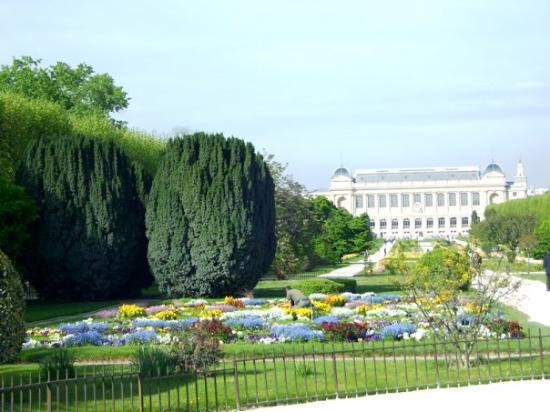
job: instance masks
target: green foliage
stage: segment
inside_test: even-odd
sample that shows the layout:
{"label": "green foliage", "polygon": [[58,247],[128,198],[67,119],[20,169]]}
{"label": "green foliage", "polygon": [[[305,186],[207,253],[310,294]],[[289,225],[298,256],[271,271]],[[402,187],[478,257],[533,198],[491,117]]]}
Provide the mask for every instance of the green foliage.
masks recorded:
{"label": "green foliage", "polygon": [[175,374],[177,370],[176,357],[168,350],[163,347],[148,345],[139,345],[132,355],[130,361],[133,367],[140,373],[145,376],[167,376]]}
{"label": "green foliage", "polygon": [[25,327],[23,318],[25,305],[23,289],[19,275],[14,268],[8,257],[0,250],[0,364],[13,360],[20,350],[25,337]]}
{"label": "green foliage", "polygon": [[535,229],[534,234],[537,240],[537,244],[533,251],[533,256],[541,260],[545,255],[550,253],[550,219],[542,221],[540,225]]}
{"label": "green foliage", "polygon": [[345,254],[361,252],[368,248],[369,244],[373,238],[369,225],[369,217],[365,214],[358,217],[353,217],[350,213],[343,209],[337,208],[334,204],[324,197],[316,197],[312,202],[313,214],[321,229],[315,236],[313,240],[314,249],[321,263],[338,263]]}
{"label": "green foliage", "polygon": [[334,294],[341,293],[345,291],[345,285],[341,282],[336,282],[335,280],[320,278],[315,278],[313,279],[307,279],[294,282],[292,287],[301,291],[307,296],[313,293]]}
{"label": "green foliage", "polygon": [[255,153],[253,146],[239,139],[201,133],[177,138],[169,142],[152,185],[147,208],[147,233],[149,241],[148,255],[151,268],[161,290],[171,296],[218,296],[238,294],[253,288],[262,274],[266,272],[272,262],[276,246],[274,230],[275,216],[273,181],[266,165],[261,156]]}
{"label": "green foliage", "polygon": [[91,66],[82,63],[73,68],[64,62],[60,62],[45,68],[40,66],[41,60],[26,56],[19,58],[14,58],[11,65],[3,65],[0,69],[0,92],[7,91],[16,93],[34,99],[43,99],[58,103],[66,110],[78,114],[87,114],[94,113],[106,116],[113,112],[117,112],[127,107],[129,99],[122,87],[115,85],[112,77],[106,73],[96,74]]}
{"label": "green foliage", "polygon": [[357,281],[354,279],[339,278],[335,278],[331,280],[344,286],[344,291],[347,292],[356,293],[357,289]]}
{"label": "green foliage", "polygon": [[0,93],[0,177],[12,182],[28,143],[44,136],[50,136],[63,135],[69,133],[71,129],[71,124],[64,110],[57,104],[43,100],[31,100],[25,97],[12,93]]}
{"label": "green foliage", "polygon": [[61,348],[54,348],[49,355],[40,360],[40,373],[43,379],[45,380],[49,378],[51,380],[64,379],[66,376],[71,378],[75,376],[75,358],[72,352],[65,348],[59,347]]}
{"label": "green foliage", "polygon": [[277,242],[276,252],[271,269],[280,279],[287,274],[303,272],[311,268],[316,259],[312,242],[314,234],[319,231],[319,226],[315,220],[312,211],[311,202],[306,196],[306,190],[304,186],[297,182],[290,176],[285,173],[286,166],[275,161],[272,155],[264,155],[274,181],[275,191],[276,222],[275,227]]}
{"label": "green foliage", "polygon": [[29,226],[37,217],[37,208],[33,202],[26,193],[23,188],[0,177],[0,250],[3,250],[14,262],[18,260],[22,253],[26,242],[30,239]]}
{"label": "green foliage", "polygon": [[59,137],[34,141],[30,145],[18,177],[19,181],[39,207],[39,216],[34,233],[32,245],[26,260],[29,278],[42,297],[97,300],[137,294],[149,279],[146,260],[146,244],[143,207],[139,201],[134,174],[129,160],[113,142],[72,136],[67,138]]}
{"label": "green foliage", "polygon": [[180,333],[177,337],[176,343],[172,346],[171,351],[174,357],[176,365],[184,372],[205,370],[210,366],[215,364],[222,358],[223,354],[220,348],[220,342],[218,338],[213,335],[210,331],[205,328],[197,327],[193,327],[190,332],[185,331]]}

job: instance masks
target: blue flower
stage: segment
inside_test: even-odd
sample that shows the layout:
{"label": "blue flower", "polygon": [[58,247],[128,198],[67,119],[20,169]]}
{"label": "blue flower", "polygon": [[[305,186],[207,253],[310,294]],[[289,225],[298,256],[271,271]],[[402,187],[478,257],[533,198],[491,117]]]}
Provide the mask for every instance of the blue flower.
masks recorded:
{"label": "blue flower", "polygon": [[85,345],[87,344],[97,346],[102,345],[108,342],[107,338],[97,331],[87,331],[82,333],[70,334],[63,339],[63,343],[68,346],[74,346]]}
{"label": "blue flower", "polygon": [[187,318],[175,320],[148,319],[146,318],[138,318],[133,321],[133,326],[137,328],[145,328],[147,327],[158,328],[175,329],[180,330],[192,325],[199,320],[196,318]]}
{"label": "blue flower", "polygon": [[146,330],[142,330],[136,332],[125,335],[125,341],[128,343],[135,343],[139,344],[153,342],[158,340],[157,334],[153,331]]}
{"label": "blue flower", "polygon": [[314,319],[313,322],[317,324],[328,323],[338,323],[340,320],[337,316],[327,315],[323,316],[321,316]]}
{"label": "blue flower", "polygon": [[371,304],[376,304],[388,302],[398,302],[401,298],[401,296],[393,294],[388,294],[386,295],[377,295],[368,297],[367,296],[365,300],[370,301]]}
{"label": "blue flower", "polygon": [[317,339],[322,340],[324,336],[322,331],[312,330],[307,325],[301,324],[289,324],[287,325],[276,325],[271,328],[271,332],[278,338],[284,338],[293,341],[307,341]]}
{"label": "blue flower", "polygon": [[255,329],[261,329],[266,326],[265,321],[259,316],[246,316],[244,317],[236,317],[227,319],[223,322],[228,326],[233,327],[239,327],[246,330]]}
{"label": "blue flower", "polygon": [[266,304],[266,300],[265,299],[257,298],[244,298],[246,299],[242,299],[242,300],[246,307],[247,306],[260,306]]}
{"label": "blue flower", "polygon": [[410,334],[414,333],[416,330],[416,326],[412,324],[404,323],[394,323],[387,326],[383,327],[380,333],[383,337],[390,337],[394,339],[401,339],[405,333]]}
{"label": "blue flower", "polygon": [[106,322],[88,323],[84,322],[80,322],[70,323],[63,323],[58,325],[58,329],[59,329],[66,334],[71,335],[78,334],[91,331],[95,331],[99,333],[103,333],[107,330],[108,326]]}

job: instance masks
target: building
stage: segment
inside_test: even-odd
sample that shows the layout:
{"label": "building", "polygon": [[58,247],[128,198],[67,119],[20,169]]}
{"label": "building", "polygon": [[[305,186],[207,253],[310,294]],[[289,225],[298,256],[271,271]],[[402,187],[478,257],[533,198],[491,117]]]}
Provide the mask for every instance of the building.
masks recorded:
{"label": "building", "polygon": [[414,168],[406,169],[375,169],[357,170],[352,176],[347,169],[342,167],[336,170],[331,178],[330,189],[326,192],[313,192],[312,196],[325,196],[337,206],[345,209],[356,216],[366,213],[370,216],[372,231],[383,238],[401,237],[415,238],[439,236],[453,238],[469,231],[473,211],[482,218],[487,205],[504,202],[511,199],[525,198],[527,194],[527,181],[524,171],[523,163],[518,161],[514,182],[508,181],[501,167],[495,163],[489,164],[482,173],[479,167]]}

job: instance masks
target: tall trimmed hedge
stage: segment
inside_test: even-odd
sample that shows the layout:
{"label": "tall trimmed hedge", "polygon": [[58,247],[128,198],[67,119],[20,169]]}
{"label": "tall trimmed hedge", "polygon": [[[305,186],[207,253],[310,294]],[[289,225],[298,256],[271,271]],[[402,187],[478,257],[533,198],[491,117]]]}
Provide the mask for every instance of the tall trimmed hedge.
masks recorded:
{"label": "tall trimmed hedge", "polygon": [[272,178],[262,157],[256,153],[252,145],[236,138],[225,138],[221,135],[197,134],[174,139],[169,142],[154,180],[148,201],[146,225],[149,242],[148,251],[149,264],[161,290],[171,296],[222,296],[253,288],[260,276],[268,270],[275,252],[274,217],[274,186]]}
{"label": "tall trimmed hedge", "polygon": [[146,259],[146,243],[144,221],[144,211],[136,185],[136,176],[130,161],[114,142],[72,136],[65,138],[41,139],[30,143],[18,174],[18,181],[24,186],[39,208],[39,218],[33,232],[33,243],[26,261],[28,277],[41,296],[49,298],[87,299],[95,300],[134,295],[146,284],[149,275]]}
{"label": "tall trimmed hedge", "polygon": [[19,275],[14,268],[9,259],[1,250],[0,252],[0,364],[12,360],[20,350],[25,337],[24,312],[24,294],[23,289]]}

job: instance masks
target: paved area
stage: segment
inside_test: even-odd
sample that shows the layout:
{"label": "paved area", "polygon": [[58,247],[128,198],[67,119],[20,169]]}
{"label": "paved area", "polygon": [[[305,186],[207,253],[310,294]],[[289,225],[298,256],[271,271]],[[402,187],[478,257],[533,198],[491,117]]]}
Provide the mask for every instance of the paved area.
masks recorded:
{"label": "paved area", "polygon": [[550,380],[534,380],[532,381],[510,382],[452,388],[425,390],[392,394],[381,394],[358,398],[332,400],[295,405],[254,409],[255,411],[314,412],[330,412],[334,411],[359,412],[369,411],[446,412],[483,411],[516,412],[530,406],[547,410],[548,406],[547,394],[550,387]]}
{"label": "paved area", "polygon": [[[362,260],[356,263],[353,263],[345,267],[338,269],[326,274],[320,275],[320,277],[329,278],[347,278],[355,276],[363,271],[365,265]],[[384,245],[376,252],[369,257],[368,261],[376,265],[377,263],[385,257],[385,255],[389,253],[393,246],[394,246],[395,242],[389,242]],[[386,250],[386,254],[384,253],[384,249]]]}
{"label": "paved area", "polygon": [[[519,290],[503,302],[514,307],[528,315],[530,321],[537,322],[550,327],[550,292],[546,290],[546,285],[542,282],[524,279],[521,279],[521,283]],[[519,278],[515,276],[513,277],[520,280]]]}

